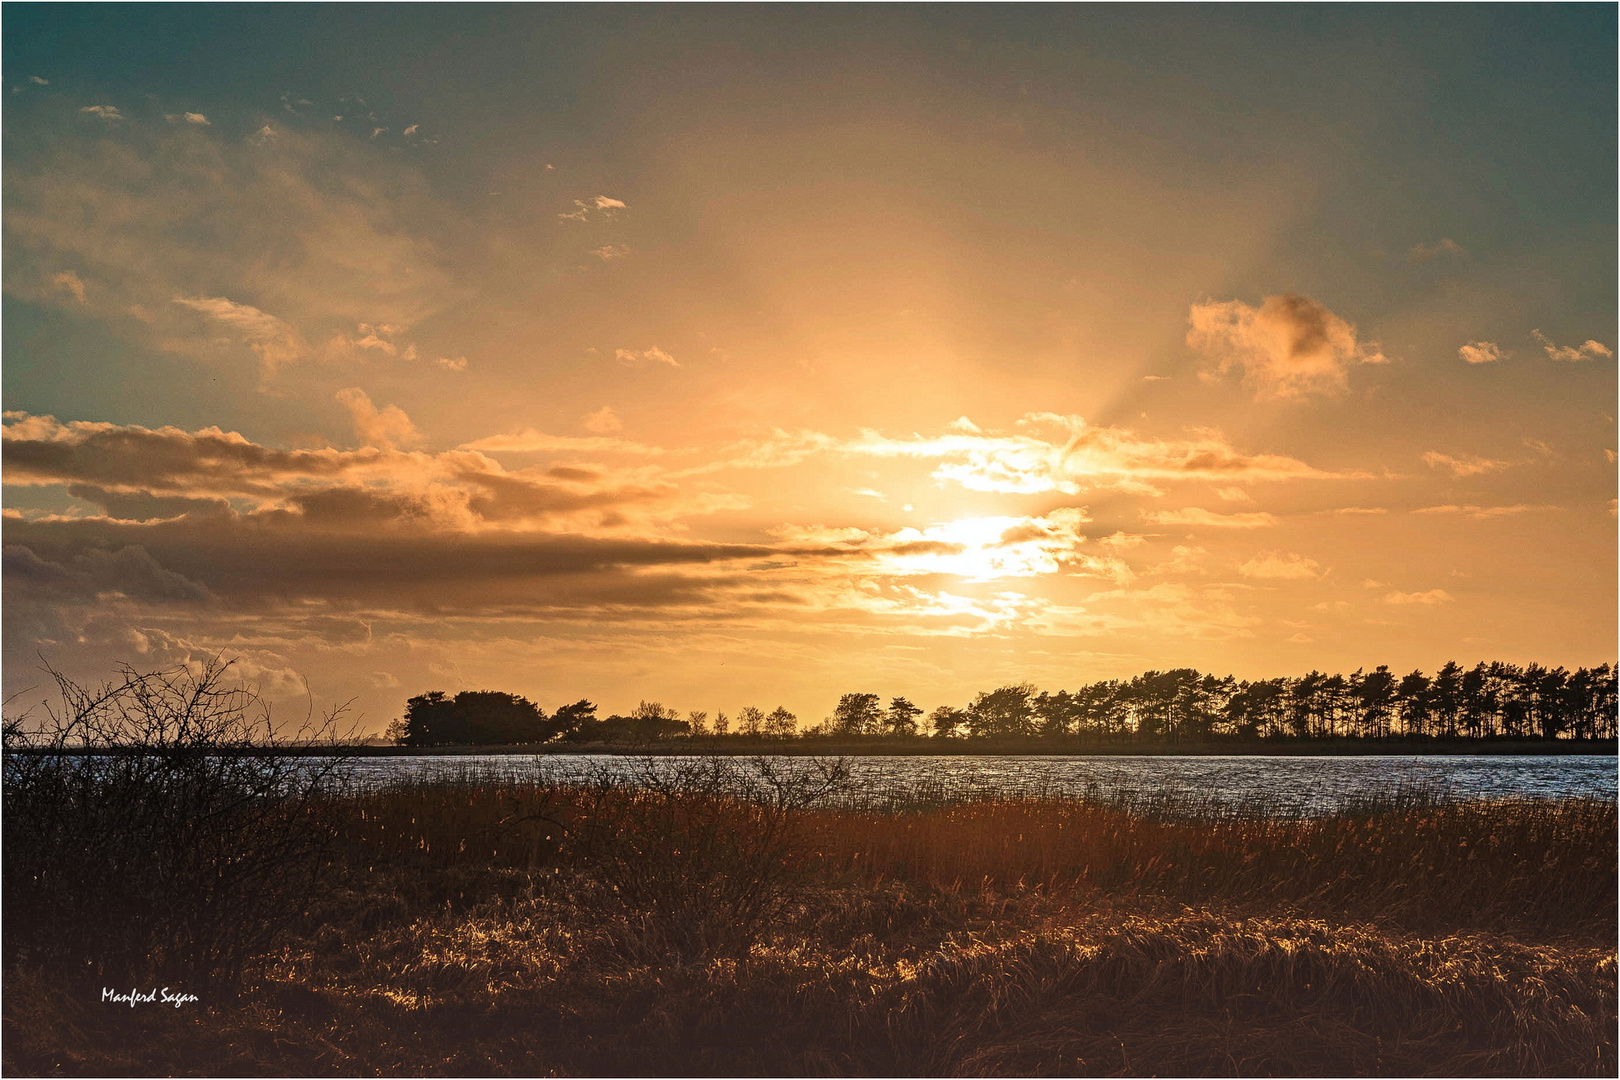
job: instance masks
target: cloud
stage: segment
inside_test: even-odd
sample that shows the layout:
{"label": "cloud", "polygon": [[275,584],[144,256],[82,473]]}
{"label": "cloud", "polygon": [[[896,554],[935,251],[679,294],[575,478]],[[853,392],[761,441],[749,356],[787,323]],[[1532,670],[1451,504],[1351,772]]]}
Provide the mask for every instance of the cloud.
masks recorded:
{"label": "cloud", "polygon": [[1158,495],[1155,483],[1191,480],[1231,483],[1273,480],[1347,478],[1355,474],[1333,474],[1281,455],[1240,453],[1218,432],[1200,429],[1193,438],[1175,440],[1144,438],[1127,429],[1089,425],[1081,417],[1031,412],[1015,423],[1011,433],[986,433],[975,426],[967,432],[957,420],[950,435],[894,439],[869,431],[836,447],[846,454],[886,457],[913,457],[941,461],[932,476],[977,491],[1026,494],[1054,491],[1071,494],[1099,488]]}
{"label": "cloud", "polygon": [[615,357],[623,363],[634,365],[652,363],[665,364],[672,367],[681,367],[673,356],[656,346],[652,346],[644,350],[615,349]]}
{"label": "cloud", "polygon": [[205,114],[194,112],[185,112],[178,114],[165,114],[165,120],[172,124],[183,123],[198,126],[212,126]]}
{"label": "cloud", "polygon": [[[357,325],[393,327],[400,357],[405,356],[409,329],[460,297],[427,233],[456,227],[452,212],[442,206],[419,174],[345,136],[293,130],[278,132],[275,140],[233,139],[177,113],[181,121],[153,125],[130,121],[115,140],[102,131],[66,131],[47,147],[7,166],[5,290],[35,303],[72,304],[116,335],[156,350],[210,360],[240,355],[268,377],[303,359],[350,363],[376,359],[382,352],[348,345]],[[66,266],[92,287],[82,300],[51,280]]]}
{"label": "cloud", "polygon": [[1224,501],[1233,502],[1254,502],[1252,496],[1246,491],[1239,487],[1224,487],[1215,489],[1215,494]]}
{"label": "cloud", "polygon": [[[551,452],[592,453],[614,453],[638,455],[660,455],[666,453],[662,448],[609,437],[583,437],[545,434],[530,427],[505,434],[486,437],[462,445],[459,449],[469,451],[523,453]],[[600,416],[600,412],[591,414],[587,419]]]}
{"label": "cloud", "polygon": [[31,602],[93,599],[96,593],[111,591],[150,602],[217,601],[239,615],[304,606],[312,616],[343,606],[380,610],[469,614],[574,609],[582,614],[616,606],[648,608],[708,602],[729,580],[681,573],[772,554],[772,547],[589,536],[491,534],[476,538],[429,531],[379,534],[372,531],[291,528],[237,517],[135,525],[98,519],[82,521],[7,522],[6,580],[9,604],[13,587],[27,586]]}
{"label": "cloud", "polygon": [[79,111],[79,113],[92,115],[105,121],[121,121],[125,118],[116,106],[108,105],[92,105],[83,107]]}
{"label": "cloud", "polygon": [[1383,603],[1396,606],[1416,605],[1431,606],[1451,602],[1453,597],[1443,589],[1433,589],[1428,591],[1407,593],[1403,592],[1390,592],[1383,597]]}
{"label": "cloud", "polygon": [[1425,262],[1441,256],[1464,258],[1468,254],[1465,248],[1450,238],[1443,238],[1430,243],[1421,243],[1413,246],[1407,253],[1407,262],[1412,263]]}
{"label": "cloud", "polygon": [[771,533],[789,545],[808,545],[862,556],[871,561],[859,574],[885,579],[935,575],[947,575],[977,582],[1058,574],[1103,577],[1125,585],[1135,578],[1128,565],[1113,554],[1092,555],[1081,549],[1088,541],[1080,529],[1091,520],[1081,508],[1059,508],[1041,516],[996,516],[960,519],[886,532],[849,527],[781,526]]}
{"label": "cloud", "polygon": [[434,363],[448,370],[458,372],[466,370],[468,363],[467,357],[463,356],[455,357],[439,357],[434,360]]}
{"label": "cloud", "polygon": [[1490,507],[1485,507],[1474,505],[1464,505],[1448,504],[1425,507],[1416,509],[1412,513],[1425,514],[1451,514],[1462,515],[1481,520],[1514,515],[1539,510],[1549,509],[1549,507],[1524,504],[1518,504]]}
{"label": "cloud", "polygon": [[1242,529],[1269,527],[1277,524],[1277,520],[1271,513],[1259,512],[1221,514],[1197,507],[1191,507],[1180,510],[1143,511],[1144,520],[1160,525],[1176,525]]}
{"label": "cloud", "polygon": [[1237,570],[1244,577],[1267,580],[1287,580],[1310,579],[1321,576],[1321,566],[1315,560],[1297,554],[1277,552],[1263,552],[1254,558],[1240,565]]}
{"label": "cloud", "polygon": [[1443,468],[1450,471],[1455,477],[1464,477],[1487,474],[1508,468],[1511,463],[1472,455],[1452,456],[1429,450],[1422,455],[1421,460],[1433,468]]}
{"label": "cloud", "polygon": [[596,217],[610,218],[628,207],[623,201],[604,195],[598,195],[589,200],[573,200],[574,210],[557,214],[559,219],[568,220],[586,221]]}
{"label": "cloud", "polygon": [[1558,346],[1538,329],[1532,331],[1532,337],[1542,345],[1547,356],[1553,360],[1569,362],[1592,360],[1599,358],[1610,359],[1614,358],[1614,353],[1610,348],[1595,340],[1589,339],[1579,346]]}
{"label": "cloud", "polygon": [[394,450],[419,445],[425,440],[406,414],[398,406],[390,404],[379,411],[365,392],[359,386],[338,390],[334,398],[349,411],[357,434],[363,445],[389,450]]}
{"label": "cloud", "polygon": [[1197,303],[1190,310],[1187,343],[1201,354],[1206,378],[1241,369],[1245,383],[1259,399],[1283,399],[1345,390],[1349,365],[1388,362],[1376,346],[1359,342],[1353,326],[1312,299],[1292,294],[1266,297],[1258,309],[1240,301]]}
{"label": "cloud", "polygon": [[633,253],[628,246],[608,244],[590,251],[591,254],[605,261],[609,261],[626,257]]}
{"label": "cloud", "polygon": [[605,406],[583,417],[581,423],[586,430],[598,435],[610,435],[623,429],[623,423],[611,407]]}
{"label": "cloud", "polygon": [[1500,361],[1503,355],[1499,347],[1494,343],[1486,341],[1479,341],[1467,344],[1459,348],[1459,356],[1466,362],[1472,364],[1490,363]]}
{"label": "cloud", "polygon": [[727,505],[724,496],[711,491],[686,492],[664,479],[601,470],[555,467],[510,472],[484,454],[463,449],[433,455],[394,448],[415,438],[415,428],[398,408],[376,409],[361,391],[339,395],[369,446],[359,449],[282,450],[253,443],[237,433],[210,428],[194,431],[85,422],[62,423],[51,417],[7,413],[2,458],[6,482],[14,486],[62,485],[93,499],[100,493],[118,497],[145,496],[194,500],[191,516],[219,517],[219,500],[229,500],[229,516],[247,518],[266,528],[317,529],[427,529],[468,534],[495,529],[634,529]]}
{"label": "cloud", "polygon": [[52,275],[51,282],[54,286],[71,294],[80,305],[87,302],[84,282],[74,273],[70,271],[64,271]]}
{"label": "cloud", "polygon": [[7,585],[26,589],[47,587],[57,598],[105,602],[114,598],[129,598],[155,603],[209,600],[213,596],[206,587],[184,576],[165,569],[139,544],[129,544],[113,550],[96,546],[65,557],[59,563],[42,559],[26,546],[7,544],[4,550],[4,575]]}
{"label": "cloud", "polygon": [[220,297],[192,297],[176,296],[174,303],[202,313],[235,332],[259,358],[262,372],[267,375],[273,374],[278,368],[308,356],[310,350],[291,326],[275,316],[251,306]]}

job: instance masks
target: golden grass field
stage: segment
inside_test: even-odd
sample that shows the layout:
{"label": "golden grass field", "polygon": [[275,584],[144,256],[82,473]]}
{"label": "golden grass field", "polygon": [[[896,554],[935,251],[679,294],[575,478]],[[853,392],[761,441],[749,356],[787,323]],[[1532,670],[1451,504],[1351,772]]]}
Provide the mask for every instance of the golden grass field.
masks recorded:
{"label": "golden grass field", "polygon": [[185,1009],[109,1008],[50,971],[12,963],[6,974],[4,1059],[7,1075],[1323,1075],[1445,1076],[1615,1075],[1616,810],[1593,801],[1444,803],[1410,798],[1313,819],[1225,809],[1197,800],[987,798],[892,809],[820,808],[792,795],[747,800],[703,784],[660,788],[470,781],[402,784],[328,799],[320,809],[332,834],[328,883],[271,951],[247,966],[239,988]]}

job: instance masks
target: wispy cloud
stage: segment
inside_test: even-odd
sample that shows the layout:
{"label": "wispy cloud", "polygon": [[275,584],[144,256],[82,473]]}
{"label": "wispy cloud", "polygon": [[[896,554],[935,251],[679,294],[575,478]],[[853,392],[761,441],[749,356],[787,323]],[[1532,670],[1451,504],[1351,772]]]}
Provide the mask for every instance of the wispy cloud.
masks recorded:
{"label": "wispy cloud", "polygon": [[111,122],[125,120],[124,116],[116,106],[108,105],[91,105],[80,108],[80,113],[94,116],[102,120]]}
{"label": "wispy cloud", "polygon": [[237,334],[258,355],[263,373],[270,374],[283,365],[299,360],[309,354],[309,348],[290,325],[278,318],[257,308],[222,297],[192,297],[176,296],[174,303],[204,314]]}
{"label": "wispy cloud", "polygon": [[1433,589],[1420,592],[1390,592],[1383,597],[1383,603],[1395,606],[1406,606],[1410,605],[1431,606],[1452,602],[1453,597],[1443,589]]}
{"label": "wispy cloud", "polygon": [[611,218],[621,211],[627,209],[627,204],[619,199],[604,195],[598,195],[588,200],[573,199],[574,210],[558,213],[558,219],[565,220],[586,221],[595,218]]}
{"label": "wispy cloud", "polygon": [[619,349],[615,350],[615,357],[621,362],[633,365],[648,364],[662,364],[677,368],[681,366],[672,355],[655,345],[643,350]]}
{"label": "wispy cloud", "polygon": [[1352,365],[1388,362],[1377,346],[1360,342],[1354,327],[1316,301],[1296,294],[1267,296],[1258,308],[1236,300],[1196,304],[1190,309],[1187,343],[1200,353],[1207,378],[1241,370],[1245,384],[1260,398],[1289,398],[1340,391],[1347,386],[1347,369]]}
{"label": "wispy cloud", "polygon": [[584,416],[581,421],[583,427],[594,434],[599,435],[610,435],[623,429],[623,422],[610,406],[604,405],[599,409]]}
{"label": "wispy cloud", "polygon": [[1578,346],[1558,346],[1538,329],[1532,331],[1532,337],[1543,346],[1545,353],[1550,359],[1567,362],[1574,362],[1592,360],[1600,358],[1611,359],[1615,356],[1613,350],[1598,341],[1590,339]]}
{"label": "wispy cloud", "polygon": [[1478,341],[1463,345],[1459,349],[1459,357],[1469,364],[1479,364],[1497,362],[1501,360],[1503,355],[1500,349],[1495,343],[1486,341]]}
{"label": "wispy cloud", "polygon": [[1253,512],[1222,514],[1196,507],[1189,507],[1177,510],[1143,511],[1144,519],[1154,524],[1165,525],[1224,528],[1229,529],[1249,529],[1275,526],[1278,522],[1274,515],[1264,512]]}
{"label": "wispy cloud", "polygon": [[63,271],[52,275],[51,282],[54,286],[71,294],[80,305],[87,302],[85,285],[78,275],[70,271]]}
{"label": "wispy cloud", "polygon": [[[181,113],[173,124],[129,122],[129,140],[80,131],[7,170],[7,291],[33,301],[80,306],[111,333],[163,351],[213,360],[238,354],[269,376],[302,359],[356,362],[385,355],[376,348],[344,345],[371,336],[396,343],[398,356],[406,355],[408,331],[457,295],[434,244],[422,236],[422,221],[443,221],[444,211],[429,208],[423,182],[394,162],[357,154],[343,135],[293,130],[278,133],[273,143],[234,139]],[[88,286],[83,299],[51,280],[65,266]],[[393,337],[351,329],[359,325],[392,327]]]}
{"label": "wispy cloud", "polygon": [[1271,551],[1261,553],[1254,558],[1239,565],[1238,572],[1245,577],[1264,580],[1292,580],[1311,579],[1321,576],[1321,566],[1317,561],[1298,554]]}
{"label": "wispy cloud", "polygon": [[1526,504],[1517,504],[1487,507],[1472,505],[1444,504],[1415,509],[1412,513],[1425,514],[1447,514],[1460,515],[1481,520],[1515,515],[1540,510],[1551,509],[1551,507]]}
{"label": "wispy cloud", "polygon": [[1420,263],[1444,256],[1458,258],[1467,257],[1467,250],[1451,238],[1442,238],[1433,242],[1416,244],[1407,252],[1407,261],[1411,263]]}
{"label": "wispy cloud", "polygon": [[1434,451],[1428,451],[1421,456],[1421,460],[1433,468],[1444,469],[1457,477],[1475,476],[1503,470],[1509,467],[1510,462],[1491,459],[1473,455],[1449,455]]}
{"label": "wispy cloud", "polygon": [[932,476],[978,491],[1026,494],[1055,491],[1071,494],[1105,488],[1157,495],[1155,484],[1189,480],[1239,482],[1341,478],[1351,474],[1333,474],[1281,455],[1240,453],[1218,432],[1203,429],[1188,439],[1159,439],[1141,436],[1128,429],[1088,425],[1081,417],[1032,412],[1019,419],[1007,433],[985,432],[962,417],[948,434],[897,439],[870,432],[839,446],[845,453],[883,457],[911,457],[941,461]]}
{"label": "wispy cloud", "polygon": [[608,453],[648,456],[665,454],[664,448],[599,435],[585,437],[545,434],[530,427],[519,431],[482,438],[462,445],[459,449],[486,452],[534,453],[539,452]]}

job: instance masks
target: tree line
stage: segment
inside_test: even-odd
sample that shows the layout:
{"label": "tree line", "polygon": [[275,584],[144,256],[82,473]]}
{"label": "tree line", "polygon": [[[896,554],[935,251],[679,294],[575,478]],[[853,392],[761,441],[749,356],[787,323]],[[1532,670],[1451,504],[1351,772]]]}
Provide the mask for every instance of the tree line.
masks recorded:
{"label": "tree line", "polygon": [[743,708],[735,717],[693,710],[684,716],[658,702],[642,702],[628,715],[596,716],[597,707],[585,699],[562,707],[550,716],[525,698],[495,691],[431,692],[409,699],[405,717],[389,726],[388,737],[405,746],[573,743],[645,743],[686,737],[831,738],[1061,739],[1113,743],[1171,744],[1229,740],[1423,737],[1457,739],[1613,739],[1620,693],[1615,664],[1573,670],[1483,661],[1469,670],[1449,661],[1431,677],[1420,670],[1399,677],[1384,665],[1343,675],[1312,671],[1300,677],[1250,681],[1212,675],[1189,668],[1145,672],[1129,680],[1105,680],[1050,693],[1025,682],[978,693],[966,706],[941,705],[929,714],[906,698],[856,692],[842,695],[832,715],[805,730],[788,709]]}

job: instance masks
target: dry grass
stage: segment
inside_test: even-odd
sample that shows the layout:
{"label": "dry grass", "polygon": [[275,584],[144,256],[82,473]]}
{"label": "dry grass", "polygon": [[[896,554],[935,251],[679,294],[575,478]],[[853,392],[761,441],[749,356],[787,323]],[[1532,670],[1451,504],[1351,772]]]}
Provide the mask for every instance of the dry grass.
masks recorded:
{"label": "dry grass", "polygon": [[639,793],[608,787],[472,783],[402,786],[345,799],[337,848],[344,886],[307,913],[297,932],[258,965],[238,1003],[194,1010],[116,1010],[66,994],[46,972],[7,972],[5,1063],[7,1074],[820,1075],[1615,1075],[1615,808],[1595,803],[1397,804],[1314,820],[1117,800],[986,800],[908,811],[817,809],[789,799],[742,799],[714,789]]}

